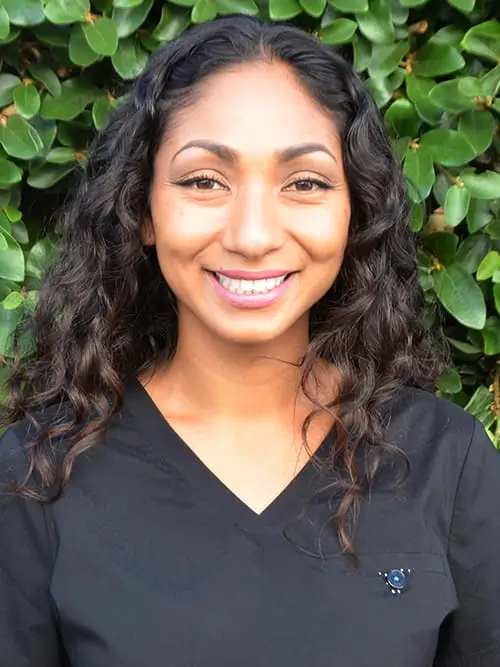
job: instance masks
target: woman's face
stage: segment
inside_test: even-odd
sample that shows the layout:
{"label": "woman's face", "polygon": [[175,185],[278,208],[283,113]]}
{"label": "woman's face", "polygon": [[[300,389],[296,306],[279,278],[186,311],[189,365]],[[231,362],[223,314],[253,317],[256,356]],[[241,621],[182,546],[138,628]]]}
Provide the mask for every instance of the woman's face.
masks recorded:
{"label": "woman's face", "polygon": [[340,271],[347,240],[350,216],[349,194],[343,168],[342,149],[331,119],[322,111],[284,64],[253,63],[239,66],[204,79],[196,103],[179,113],[156,156],[150,196],[151,219],[146,221],[142,239],[147,244],[155,244],[163,276],[176,296],[180,323],[204,328],[207,333],[233,343],[261,343],[273,340],[295,327],[307,331],[309,310],[328,290]]}

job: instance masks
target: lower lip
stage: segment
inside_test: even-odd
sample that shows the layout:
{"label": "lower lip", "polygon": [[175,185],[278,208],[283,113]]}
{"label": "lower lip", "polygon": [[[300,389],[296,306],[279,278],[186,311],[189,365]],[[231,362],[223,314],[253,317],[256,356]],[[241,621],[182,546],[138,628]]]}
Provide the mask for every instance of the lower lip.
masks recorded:
{"label": "lower lip", "polygon": [[289,288],[295,274],[291,275],[275,288],[265,293],[259,294],[239,294],[232,292],[223,286],[211,272],[207,273],[217,292],[221,297],[234,306],[242,308],[263,308],[272,304],[285,294]]}

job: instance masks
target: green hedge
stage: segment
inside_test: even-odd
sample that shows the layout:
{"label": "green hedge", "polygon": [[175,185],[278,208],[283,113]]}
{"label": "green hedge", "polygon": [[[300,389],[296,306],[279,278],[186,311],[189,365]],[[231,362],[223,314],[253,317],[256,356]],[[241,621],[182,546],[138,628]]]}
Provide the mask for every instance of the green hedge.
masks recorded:
{"label": "green hedge", "polygon": [[325,43],[339,48],[365,80],[385,118],[386,125],[403,164],[414,208],[411,226],[422,237],[421,279],[429,307],[429,318],[435,317],[438,303],[445,308],[445,332],[451,347],[454,364],[441,378],[438,392],[463,406],[483,422],[498,445],[500,402],[500,164],[498,128],[500,111],[500,24],[494,17],[495,0],[231,0],[29,0],[0,0],[0,41],[2,57],[0,85],[0,375],[8,373],[11,335],[25,312],[35,305],[41,278],[58,250],[57,222],[52,219],[80,166],[85,163],[87,147],[129,85],[144,67],[149,53],[183,32],[192,23],[207,21],[219,14],[241,13],[293,22],[318,35]]}

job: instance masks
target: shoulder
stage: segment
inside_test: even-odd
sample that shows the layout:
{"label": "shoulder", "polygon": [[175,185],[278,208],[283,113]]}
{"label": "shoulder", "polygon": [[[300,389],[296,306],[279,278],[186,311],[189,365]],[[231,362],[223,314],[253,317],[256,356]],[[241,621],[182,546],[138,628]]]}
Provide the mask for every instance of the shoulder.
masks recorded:
{"label": "shoulder", "polygon": [[480,421],[461,407],[428,391],[407,386],[390,406],[386,436],[389,441],[403,451],[409,461],[411,474],[417,490],[430,485],[437,491],[453,498],[459,488],[473,487],[481,479],[500,488],[500,455]]}
{"label": "shoulder", "polygon": [[[9,484],[15,481],[20,481],[19,477],[25,475],[28,469],[29,461],[29,446],[35,436],[35,428],[30,420],[26,418],[4,428],[0,435],[0,487],[5,483]],[[56,424],[67,416],[68,408],[66,403],[47,407],[41,413],[34,415],[35,419],[45,424]],[[55,456],[64,442],[64,438],[60,439],[52,439],[48,444],[51,456]]]}
{"label": "shoulder", "polygon": [[466,410],[446,399],[442,398],[431,392],[414,387],[405,387],[394,400],[390,407],[388,417],[388,432],[391,438],[398,438],[398,444],[410,453],[416,447],[444,443],[451,445],[458,455],[465,456],[474,432],[478,428],[482,428],[481,424]]}
{"label": "shoulder", "polygon": [[409,461],[410,471],[418,485],[435,483],[436,488],[447,489],[452,495],[458,487],[466,462],[482,459],[493,461],[494,467],[498,469],[500,465],[500,458],[483,426],[476,418],[461,407],[428,391],[412,387],[405,387],[394,400],[389,409],[386,434],[387,440],[403,451]]}
{"label": "shoulder", "polygon": [[28,426],[25,420],[24,420],[4,429],[0,437],[0,487],[14,483],[19,482],[27,471],[28,467],[28,459],[25,444],[28,438]]}

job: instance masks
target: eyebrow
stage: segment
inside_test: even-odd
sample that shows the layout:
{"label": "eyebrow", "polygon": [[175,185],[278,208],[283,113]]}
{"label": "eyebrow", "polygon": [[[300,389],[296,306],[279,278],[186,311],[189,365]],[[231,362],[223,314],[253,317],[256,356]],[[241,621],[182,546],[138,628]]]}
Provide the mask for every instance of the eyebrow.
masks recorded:
{"label": "eyebrow", "polygon": [[[328,148],[320,143],[306,143],[292,146],[275,151],[274,158],[279,162],[284,163],[292,161],[304,155],[316,152],[322,152],[327,154],[336,162],[336,158]],[[180,148],[173,156],[172,161],[182,152],[193,147],[201,148],[214,154],[224,161],[231,163],[237,162],[238,158],[238,152],[227,146],[204,140],[192,140]]]}

